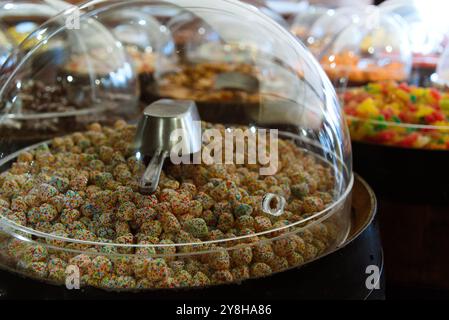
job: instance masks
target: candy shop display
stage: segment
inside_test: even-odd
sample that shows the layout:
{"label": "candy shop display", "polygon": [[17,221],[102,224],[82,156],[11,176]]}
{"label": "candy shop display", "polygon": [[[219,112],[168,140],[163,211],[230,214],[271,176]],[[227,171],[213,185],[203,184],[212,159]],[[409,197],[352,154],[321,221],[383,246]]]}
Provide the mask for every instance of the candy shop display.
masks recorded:
{"label": "candy shop display", "polygon": [[[84,128],[94,118],[98,121],[110,120],[112,124],[114,119],[132,117],[132,113],[137,111],[138,80],[132,70],[132,63],[123,46],[117,41],[109,30],[97,21],[82,25],[79,29],[66,28],[63,32],[52,33],[66,26],[72,12],[71,8],[62,15],[49,18],[46,23],[47,28],[33,31],[29,35],[6,60],[1,72],[3,81],[2,100],[0,106],[2,118],[0,122],[0,135],[13,140],[21,146],[51,138],[62,133]],[[121,105],[128,104],[126,111]],[[84,72],[78,72],[82,68]]]}
{"label": "candy shop display", "polygon": [[[59,286],[79,283],[81,287],[94,287],[106,290],[149,290],[206,287],[264,277],[304,265],[337,250],[347,239],[351,227],[350,210],[353,179],[349,133],[335,91],[324,72],[306,49],[287,30],[253,7],[229,0],[193,0],[137,1],[111,0],[81,4],[80,29],[72,29],[54,22],[65,20],[70,11],[63,12],[32,33],[28,45],[34,53],[42,45],[63,41],[67,57],[64,64],[49,63],[43,80],[37,70],[28,67],[33,60],[33,53],[11,57],[14,68],[0,88],[1,109],[0,126],[4,130],[0,137],[0,268]],[[151,12],[161,6],[176,13],[172,19],[157,24],[175,39],[193,24],[170,24],[177,15],[194,19],[204,29],[186,47],[188,52],[161,50],[164,55],[155,66],[153,99],[143,110],[139,107],[139,73],[130,57],[125,41],[117,40],[107,19],[123,12]],[[50,119],[58,121],[67,117],[61,98],[71,106],[70,121],[55,127],[53,135],[36,135],[33,140],[18,140],[18,133],[26,135],[27,131],[19,128],[29,121],[37,124]],[[64,91],[43,90],[47,93],[42,99],[26,100],[46,81],[62,81]],[[141,15],[127,15],[127,26],[138,24]],[[222,55],[205,57],[205,47]],[[23,109],[24,101],[33,106]],[[81,76],[80,67],[89,76]],[[227,102],[237,100],[230,108]],[[227,117],[216,117],[220,112]]]}
{"label": "candy shop display", "polygon": [[334,40],[321,55],[321,64],[328,75],[337,87],[362,85],[369,82],[386,80],[403,81],[407,80],[410,74],[412,59],[407,33],[399,17],[388,14],[375,7],[368,7],[360,17],[340,32]]}
{"label": "candy shop display", "polygon": [[357,141],[388,145],[397,147],[445,150],[449,149],[449,94],[441,92],[433,88],[426,88],[411,86],[404,83],[385,82],[381,83],[370,83],[362,87],[347,90],[342,96],[344,108],[352,139]]}

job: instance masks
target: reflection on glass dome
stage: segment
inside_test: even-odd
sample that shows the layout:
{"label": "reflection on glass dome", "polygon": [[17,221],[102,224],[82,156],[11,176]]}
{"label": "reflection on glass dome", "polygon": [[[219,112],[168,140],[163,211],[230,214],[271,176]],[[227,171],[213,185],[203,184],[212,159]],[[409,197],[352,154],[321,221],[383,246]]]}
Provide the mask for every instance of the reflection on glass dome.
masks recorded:
{"label": "reflection on glass dome", "polygon": [[[75,9],[56,16],[28,37],[34,44],[27,55],[21,49],[14,60],[18,62],[0,90],[2,105],[0,144],[0,266],[27,276],[64,285],[66,267],[80,271],[81,285],[113,290],[140,290],[203,287],[262,277],[303,265],[337,249],[346,240],[350,226],[350,197],[353,180],[350,138],[334,89],[318,63],[291,33],[255,8],[235,0],[126,0],[88,2],[81,6],[80,29],[72,30],[61,24]],[[177,46],[175,51],[158,51],[169,63],[155,64],[155,85],[142,88],[150,99],[143,111],[136,108],[138,78],[126,51],[127,42],[114,32],[114,25],[106,23],[108,17],[127,16],[129,26],[139,22],[140,17],[127,12],[145,12],[161,24],[148,24],[148,29],[165,27]],[[34,101],[35,109],[25,113],[25,101],[31,100],[24,84],[36,79],[61,83],[71,110],[59,110],[63,105],[58,92],[45,89],[47,104]],[[61,63],[53,59],[35,59],[61,44]],[[168,22],[150,13],[162,6],[175,14]],[[138,36],[158,32],[141,27]],[[211,48],[215,54],[207,56],[203,48]],[[80,65],[70,68],[74,55]]]}
{"label": "reflection on glass dome", "polygon": [[257,8],[262,12],[285,28],[288,28],[288,25],[284,18],[279,14],[268,6],[265,0],[240,0],[243,2],[251,5],[256,7]]}
{"label": "reflection on glass dome", "polygon": [[411,69],[411,54],[407,35],[402,23],[398,22],[400,18],[383,13],[375,7],[369,7],[361,17],[360,21],[351,24],[340,33],[322,56],[321,63],[331,80],[335,81],[337,86],[346,85],[358,85],[373,81],[392,80],[401,81],[407,79]]}
{"label": "reflection on glass dome", "polygon": [[11,39],[9,39],[8,35],[1,30],[5,30],[3,26],[0,23],[0,66],[3,65],[9,55],[12,51],[14,47],[14,46]]}
{"label": "reflection on glass dome", "polygon": [[61,0],[41,0],[37,1],[25,0],[21,0],[17,1],[0,1],[0,20],[5,28],[6,32],[13,42],[16,45],[20,44],[26,37],[40,25],[53,16],[64,9],[66,9],[71,5],[66,2]]}
{"label": "reflection on glass dome", "polygon": [[[411,49],[414,54],[421,55],[428,55],[437,52],[447,30],[447,22],[439,21],[438,16],[432,15],[434,16],[429,15],[425,7],[432,7],[432,3],[420,3],[420,1],[416,1],[390,0],[381,5],[382,10],[386,12],[395,14],[401,17],[406,22],[411,44]],[[437,9],[432,11],[436,13]]]}

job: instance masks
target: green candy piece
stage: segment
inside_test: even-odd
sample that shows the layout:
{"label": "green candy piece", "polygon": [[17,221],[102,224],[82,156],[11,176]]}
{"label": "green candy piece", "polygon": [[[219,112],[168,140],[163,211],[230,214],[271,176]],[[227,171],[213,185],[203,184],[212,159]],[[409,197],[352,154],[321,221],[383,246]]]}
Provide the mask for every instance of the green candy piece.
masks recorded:
{"label": "green candy piece", "polygon": [[234,209],[234,214],[237,218],[238,217],[246,215],[251,215],[251,214],[253,210],[252,206],[251,206],[247,204],[238,204]]}
{"label": "green candy piece", "polygon": [[441,109],[445,110],[443,111],[448,111],[449,113],[449,99],[447,98],[440,100],[440,105]]}
{"label": "green candy piece", "polygon": [[184,225],[184,229],[195,237],[199,238],[203,238],[207,236],[209,233],[209,231],[206,223],[203,219],[199,218],[192,218],[194,219],[187,220]]}
{"label": "green candy piece", "polygon": [[398,116],[394,115],[391,119],[395,122],[397,123],[401,123],[402,122],[400,118]]}

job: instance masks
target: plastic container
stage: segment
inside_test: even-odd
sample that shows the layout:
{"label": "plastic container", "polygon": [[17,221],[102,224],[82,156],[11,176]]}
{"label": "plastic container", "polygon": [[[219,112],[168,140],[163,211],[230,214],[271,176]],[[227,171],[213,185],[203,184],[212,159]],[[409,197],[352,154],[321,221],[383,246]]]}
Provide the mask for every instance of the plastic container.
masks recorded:
{"label": "plastic container", "polygon": [[[237,1],[223,0],[172,0],[164,1],[105,1],[91,8],[89,2],[81,7],[80,30],[70,30],[63,26],[51,27],[74,12],[69,11],[44,24],[34,35],[42,35],[30,52],[64,38],[66,51],[71,48],[92,62],[90,46],[111,52],[101,69],[93,67],[88,69],[94,84],[89,95],[82,96],[90,107],[82,115],[83,123],[90,123],[83,129],[76,115],[56,132],[56,138],[38,137],[33,145],[22,146],[11,131],[1,135],[0,188],[0,263],[7,270],[59,285],[96,287],[109,290],[144,290],[204,287],[262,277],[306,264],[338,248],[347,238],[350,227],[350,208],[353,180],[349,134],[334,90],[324,72],[306,49],[286,30],[253,7]],[[259,100],[249,102],[243,98],[236,104],[220,103],[226,96],[207,103],[199,96],[189,97],[190,101],[170,99],[156,102],[133,118],[138,92],[132,91],[134,74],[120,41],[112,41],[101,18],[123,10],[150,12],[154,5],[167,7],[180,15],[188,14],[209,27],[200,31],[194,43],[220,43],[225,48],[239,47],[240,55],[233,55],[228,66],[247,64],[255,71],[248,75],[237,69],[220,72],[217,86],[200,88],[205,95],[220,92],[243,93],[249,90]],[[39,74],[26,68],[32,55],[17,56],[17,67],[0,91],[1,102],[10,108],[0,116],[0,123],[21,117],[14,107],[21,98],[22,83]],[[156,64],[155,74],[158,83],[164,79],[166,71],[183,76],[184,59],[178,51],[179,58],[171,60],[170,67]],[[164,24],[175,38],[185,30]],[[178,126],[186,129],[185,135],[173,136]],[[119,110],[125,118],[109,124]],[[148,178],[157,187],[154,193],[148,191]],[[38,119],[47,117],[46,111],[31,114]],[[201,119],[201,136],[196,136],[198,125],[197,118]],[[180,150],[177,144],[167,150],[167,144],[182,142]],[[211,55],[209,63],[223,63]],[[200,152],[192,155],[193,149],[199,142]],[[111,102],[118,101],[116,108],[109,108]],[[59,69],[59,65],[52,63],[47,66]],[[229,26],[240,29],[237,34]],[[197,81],[208,79],[202,75]],[[218,39],[208,35],[221,35]]]}
{"label": "plastic container", "polygon": [[375,7],[367,7],[361,17],[345,28],[339,34],[321,55],[321,64],[326,72],[337,88],[343,88],[347,86],[357,86],[372,82],[387,80],[403,81],[407,79],[410,73],[412,60],[408,36],[404,25],[398,22],[400,18],[383,12]]}

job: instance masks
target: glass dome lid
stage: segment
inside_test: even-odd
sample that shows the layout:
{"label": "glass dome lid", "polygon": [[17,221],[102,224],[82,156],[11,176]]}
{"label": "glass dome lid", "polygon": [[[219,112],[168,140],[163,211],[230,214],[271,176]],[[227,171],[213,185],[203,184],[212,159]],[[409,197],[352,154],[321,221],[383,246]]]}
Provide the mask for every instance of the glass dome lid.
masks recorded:
{"label": "glass dome lid", "polygon": [[344,28],[353,23],[359,23],[360,19],[360,16],[363,12],[362,8],[358,7],[343,7],[336,9],[328,9],[325,14],[321,15],[311,26],[305,43],[315,56],[319,57],[321,52],[326,50],[326,47],[330,45],[335,38],[344,30]]}
{"label": "glass dome lid", "polygon": [[320,17],[330,13],[334,12],[334,10],[329,8],[317,6],[308,5],[298,13],[296,14],[291,23],[290,27],[290,31],[302,41],[302,42],[306,44],[307,40],[310,30],[313,25]]}
{"label": "glass dome lid", "polygon": [[[31,34],[26,41],[37,41],[27,53],[20,49],[10,58],[14,67],[0,88],[2,105],[0,147],[0,265],[29,276],[63,284],[65,267],[72,267],[79,272],[81,284],[108,289],[149,289],[208,286],[265,276],[302,265],[335,250],[346,240],[350,226],[350,197],[353,181],[351,144],[335,91],[322,69],[307,49],[287,30],[256,8],[236,0],[127,0],[108,0],[83,4],[78,10],[76,6],[53,18]],[[142,86],[126,51],[125,38],[120,41],[108,19],[122,12],[143,12],[158,20],[160,24],[147,24],[136,32],[153,35],[151,28],[166,29],[176,43],[176,50],[162,50],[156,53],[167,63],[156,63],[153,83]],[[58,92],[45,89],[45,97],[55,109],[51,118],[40,105],[30,113],[25,113],[25,102],[31,98],[24,85],[31,80],[60,82],[73,109],[60,111],[61,102]],[[47,119],[55,130],[51,134],[26,135]],[[162,6],[174,10],[175,16],[166,22],[151,13]],[[202,47],[209,44],[226,55],[201,56]],[[63,22],[79,12],[79,28],[70,28]],[[74,56],[84,59],[83,68],[69,68]],[[136,101],[146,95],[145,107],[140,108]],[[137,24],[141,16],[125,15]],[[54,47],[60,59],[46,59],[45,55],[55,56]],[[175,40],[184,38],[182,46]]]}
{"label": "glass dome lid", "polygon": [[358,22],[356,21],[345,28],[334,40],[322,54],[321,63],[327,74],[337,86],[344,86],[348,84],[351,86],[364,84],[370,82],[389,80],[399,81],[406,80],[410,74],[412,59],[408,38],[404,24],[400,22],[400,18],[383,12],[375,7],[368,7]]}
{"label": "glass dome lid", "polygon": [[437,58],[442,53],[442,42],[449,26],[446,21],[445,15],[439,16],[438,10],[431,10],[442,4],[439,2],[429,3],[418,1],[389,0],[381,4],[380,8],[386,12],[400,16],[406,23],[410,41],[412,53],[414,54],[414,64],[420,65],[425,64],[432,64],[435,66]]}

